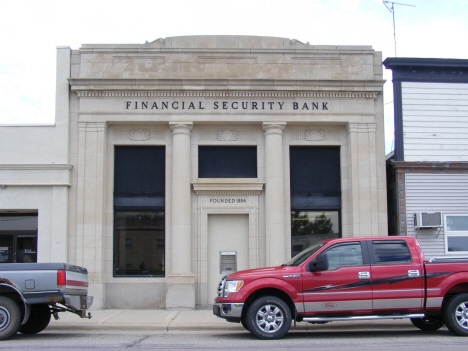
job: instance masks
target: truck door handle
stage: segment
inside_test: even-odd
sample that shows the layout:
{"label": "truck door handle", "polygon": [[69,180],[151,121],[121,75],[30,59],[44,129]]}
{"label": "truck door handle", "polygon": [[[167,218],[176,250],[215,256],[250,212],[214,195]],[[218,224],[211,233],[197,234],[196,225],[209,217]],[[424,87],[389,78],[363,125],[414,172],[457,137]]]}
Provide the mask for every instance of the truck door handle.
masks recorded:
{"label": "truck door handle", "polygon": [[358,278],[361,279],[370,279],[370,272],[358,272]]}
{"label": "truck door handle", "polygon": [[419,270],[408,270],[408,276],[411,277],[419,277],[420,275],[420,274]]}

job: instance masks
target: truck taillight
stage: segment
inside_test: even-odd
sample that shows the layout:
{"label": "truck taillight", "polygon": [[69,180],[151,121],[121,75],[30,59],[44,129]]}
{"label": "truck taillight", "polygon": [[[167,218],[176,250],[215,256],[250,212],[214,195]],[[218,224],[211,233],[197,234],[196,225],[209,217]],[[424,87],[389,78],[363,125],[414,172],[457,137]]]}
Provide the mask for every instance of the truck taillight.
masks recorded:
{"label": "truck taillight", "polygon": [[57,272],[57,286],[58,288],[65,287],[67,282],[66,277],[66,272],[64,270],[60,270],[58,271]]}

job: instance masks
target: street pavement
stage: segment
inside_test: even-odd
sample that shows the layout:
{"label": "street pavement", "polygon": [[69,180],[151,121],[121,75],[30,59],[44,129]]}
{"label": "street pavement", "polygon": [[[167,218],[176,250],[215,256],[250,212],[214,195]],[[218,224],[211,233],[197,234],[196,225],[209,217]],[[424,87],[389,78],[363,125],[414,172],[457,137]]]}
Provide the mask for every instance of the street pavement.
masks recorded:
{"label": "street pavement", "polygon": [[[91,311],[92,319],[81,318],[71,313],[59,313],[60,320],[52,319],[47,329],[49,331],[102,331],[115,331],[119,330],[140,331],[221,331],[225,330],[244,331],[240,323],[230,323],[221,318],[216,317],[211,310],[194,310],[190,311],[144,310],[106,309]],[[293,325],[290,330],[304,331],[335,330],[344,330],[348,331],[360,329],[369,330],[417,330],[408,319],[392,320],[358,321],[346,322],[336,322],[324,324],[311,324],[303,322],[298,323],[295,329]]]}

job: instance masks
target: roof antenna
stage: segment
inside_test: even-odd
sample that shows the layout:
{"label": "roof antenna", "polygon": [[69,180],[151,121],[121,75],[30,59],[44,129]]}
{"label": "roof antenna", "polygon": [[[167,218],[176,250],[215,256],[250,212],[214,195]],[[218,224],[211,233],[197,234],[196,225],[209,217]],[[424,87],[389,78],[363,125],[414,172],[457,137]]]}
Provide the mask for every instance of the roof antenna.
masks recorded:
{"label": "roof antenna", "polygon": [[[395,16],[394,5],[400,5],[412,7],[417,7],[414,5],[407,4],[395,2],[384,0],[382,2],[388,10],[392,13],[393,17],[393,21],[394,37],[395,56],[396,57],[397,57],[396,42],[395,23]],[[388,3],[392,5],[389,7]]]}

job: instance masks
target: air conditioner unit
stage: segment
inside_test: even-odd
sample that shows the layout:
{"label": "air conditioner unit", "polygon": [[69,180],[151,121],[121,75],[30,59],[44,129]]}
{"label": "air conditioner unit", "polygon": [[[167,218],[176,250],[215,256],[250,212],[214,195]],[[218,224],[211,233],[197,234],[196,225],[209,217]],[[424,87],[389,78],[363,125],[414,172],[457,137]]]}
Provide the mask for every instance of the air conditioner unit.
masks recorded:
{"label": "air conditioner unit", "polygon": [[415,229],[435,228],[439,228],[442,227],[442,213],[440,212],[415,212],[414,215],[414,225]]}

